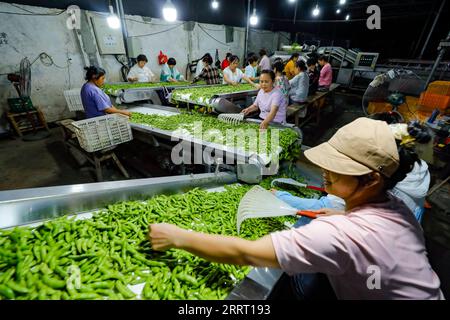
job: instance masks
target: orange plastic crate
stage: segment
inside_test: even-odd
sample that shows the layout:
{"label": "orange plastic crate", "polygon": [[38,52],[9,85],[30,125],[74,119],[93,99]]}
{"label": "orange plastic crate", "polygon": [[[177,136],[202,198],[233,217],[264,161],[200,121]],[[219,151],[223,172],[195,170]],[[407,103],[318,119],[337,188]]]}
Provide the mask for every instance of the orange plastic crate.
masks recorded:
{"label": "orange plastic crate", "polygon": [[437,94],[446,96],[450,96],[450,81],[434,81],[436,82],[432,82],[428,87],[428,88],[427,92],[431,94]]}
{"label": "orange plastic crate", "polygon": [[428,92],[423,92],[421,95],[420,99],[418,104],[423,108],[431,109],[433,110],[437,108],[441,111],[445,111],[449,106],[450,108],[450,96],[441,95],[437,94],[433,94]]}

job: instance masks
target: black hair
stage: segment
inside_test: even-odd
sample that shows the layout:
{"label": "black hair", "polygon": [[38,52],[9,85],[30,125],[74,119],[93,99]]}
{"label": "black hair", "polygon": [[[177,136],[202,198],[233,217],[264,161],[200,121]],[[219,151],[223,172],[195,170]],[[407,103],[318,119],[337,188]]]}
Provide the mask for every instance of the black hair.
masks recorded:
{"label": "black hair", "polygon": [[212,57],[209,53],[205,53],[202,57],[201,59],[203,60],[204,59],[207,57],[211,57],[212,59]]}
{"label": "black hair", "polygon": [[289,60],[293,60],[294,58],[298,58],[299,57],[299,53],[293,53]]}
{"label": "black hair", "polygon": [[282,72],[283,74],[284,66],[283,62],[279,61],[278,61],[273,64],[273,68],[274,72],[275,70],[279,72]]}
{"label": "black hair", "polygon": [[398,150],[399,156],[399,166],[396,172],[389,178],[385,178],[385,190],[389,190],[395,187],[395,185],[406,178],[407,174],[412,171],[416,162],[417,162],[420,166],[421,162],[416,152],[410,147],[400,145],[400,141],[397,141]]}
{"label": "black hair", "polygon": [[226,54],[226,58],[229,58],[233,56],[233,54],[229,52]]}
{"label": "black hair", "polygon": [[240,60],[238,56],[234,55],[232,55],[229,60],[230,62],[231,63],[232,63],[237,60],[239,63]]}
{"label": "black hair", "polygon": [[258,61],[258,57],[254,55],[249,57],[247,62],[249,63],[247,64],[251,64],[257,61]]}
{"label": "black hair", "polygon": [[267,54],[267,51],[265,49],[261,49],[259,52],[260,56],[262,57]]}
{"label": "black hair", "polygon": [[314,65],[318,64],[317,63],[317,60],[313,58],[309,58],[306,63],[308,67]]}
{"label": "black hair", "polygon": [[299,60],[298,62],[297,60],[296,67],[303,71],[305,71],[307,68],[305,62],[303,60]]}
{"label": "black hair", "polygon": [[176,65],[176,60],[173,58],[169,58],[167,64],[170,65]]}
{"label": "black hair", "polygon": [[329,62],[329,60],[327,56],[323,55],[321,55],[320,57],[319,55],[318,61],[322,61]]}
{"label": "black hair", "polygon": [[210,66],[213,62],[213,60],[211,56],[209,55],[210,56],[206,56],[201,60],[204,62],[208,63]]}
{"label": "black hair", "polygon": [[263,74],[267,74],[271,77],[272,81],[275,81],[275,77],[276,77],[274,72],[271,70],[264,70],[261,72],[261,76]]}
{"label": "black hair", "polygon": [[136,59],[137,59],[137,62],[143,61],[148,62],[148,60],[146,56],[142,54],[138,55]]}
{"label": "black hair", "polygon": [[106,71],[102,68],[95,66],[91,66],[89,67],[85,67],[84,70],[86,70],[85,80],[89,81],[98,79],[106,74]]}
{"label": "black hair", "polygon": [[[393,189],[397,183],[404,180],[408,174],[412,171],[416,162],[421,166],[421,161],[419,157],[412,147],[401,145],[401,141],[396,141],[399,157],[399,167],[391,177],[384,176],[384,189],[385,191]],[[360,185],[364,185],[370,181],[369,173],[365,175],[357,177]]]}

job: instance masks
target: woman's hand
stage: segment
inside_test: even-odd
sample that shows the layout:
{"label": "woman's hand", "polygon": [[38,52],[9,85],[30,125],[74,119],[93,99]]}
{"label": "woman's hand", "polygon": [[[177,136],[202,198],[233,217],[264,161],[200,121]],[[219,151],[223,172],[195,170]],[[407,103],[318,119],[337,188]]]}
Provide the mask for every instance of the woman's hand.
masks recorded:
{"label": "woman's hand", "polygon": [[269,124],[269,122],[265,121],[263,121],[260,125],[260,129],[262,130],[266,130],[268,128]]}
{"label": "woman's hand", "polygon": [[172,248],[176,248],[180,242],[180,235],[186,231],[174,225],[165,223],[160,224],[153,224],[149,225],[148,238],[153,249],[157,251],[164,251]]}
{"label": "woman's hand", "polygon": [[250,114],[252,111],[251,107],[249,107],[244,109],[240,112],[242,113],[246,116]]}
{"label": "woman's hand", "polygon": [[255,83],[252,85],[257,89],[259,90],[260,89],[260,85]]}

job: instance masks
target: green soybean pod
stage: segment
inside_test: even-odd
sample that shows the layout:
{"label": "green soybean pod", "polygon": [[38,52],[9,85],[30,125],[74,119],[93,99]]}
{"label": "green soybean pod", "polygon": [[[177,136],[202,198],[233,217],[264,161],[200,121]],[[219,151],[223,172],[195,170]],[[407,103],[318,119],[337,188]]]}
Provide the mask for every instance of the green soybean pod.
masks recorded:
{"label": "green soybean pod", "polygon": [[62,280],[59,280],[54,278],[50,278],[47,274],[42,277],[42,281],[43,283],[51,288],[56,289],[62,289],[66,287],[66,282]]}
{"label": "green soybean pod", "polygon": [[8,299],[14,299],[15,297],[14,291],[10,288],[7,286],[3,284],[0,284],[0,294]]}
{"label": "green soybean pod", "polygon": [[29,289],[11,280],[10,279],[6,285],[14,291],[20,293],[24,294],[29,293]]}
{"label": "green soybean pod", "polygon": [[119,292],[121,294],[127,299],[135,298],[136,295],[126,286],[120,281],[117,281],[116,284],[116,288]]}

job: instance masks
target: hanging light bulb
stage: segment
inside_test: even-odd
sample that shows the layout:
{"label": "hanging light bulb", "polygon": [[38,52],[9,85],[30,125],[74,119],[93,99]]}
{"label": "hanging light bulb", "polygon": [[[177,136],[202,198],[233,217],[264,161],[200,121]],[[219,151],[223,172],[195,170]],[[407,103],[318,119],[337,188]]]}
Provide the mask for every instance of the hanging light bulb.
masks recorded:
{"label": "hanging light bulb", "polygon": [[294,3],[298,0],[289,0],[289,3]]}
{"label": "hanging light bulb", "polygon": [[109,6],[110,14],[107,18],[107,22],[109,27],[113,29],[118,29],[121,27],[121,23],[120,20],[116,14],[114,14],[114,11],[112,6],[111,5]]}
{"label": "hanging light bulb", "polygon": [[252,26],[253,26],[257,25],[259,20],[257,15],[256,14],[256,10],[254,7],[253,12],[251,16],[249,21]]}
{"label": "hanging light bulb", "polygon": [[173,22],[177,20],[177,10],[173,4],[172,4],[171,0],[167,0],[163,8],[163,16],[165,20],[169,22]]}
{"label": "hanging light bulb", "polygon": [[339,3],[340,5],[344,5],[346,2],[346,0],[340,0]]}
{"label": "hanging light bulb", "polygon": [[341,9],[337,9],[336,12],[336,14],[340,14],[341,13]]}
{"label": "hanging light bulb", "polygon": [[350,18],[350,14],[347,14],[345,19],[347,22]]}
{"label": "hanging light bulb", "polygon": [[213,0],[211,4],[212,8],[216,10],[217,9],[219,8],[219,2],[215,0]]}
{"label": "hanging light bulb", "polygon": [[316,17],[320,14],[320,10],[318,5],[316,5],[316,7],[314,9],[312,14],[314,14],[312,15]]}

